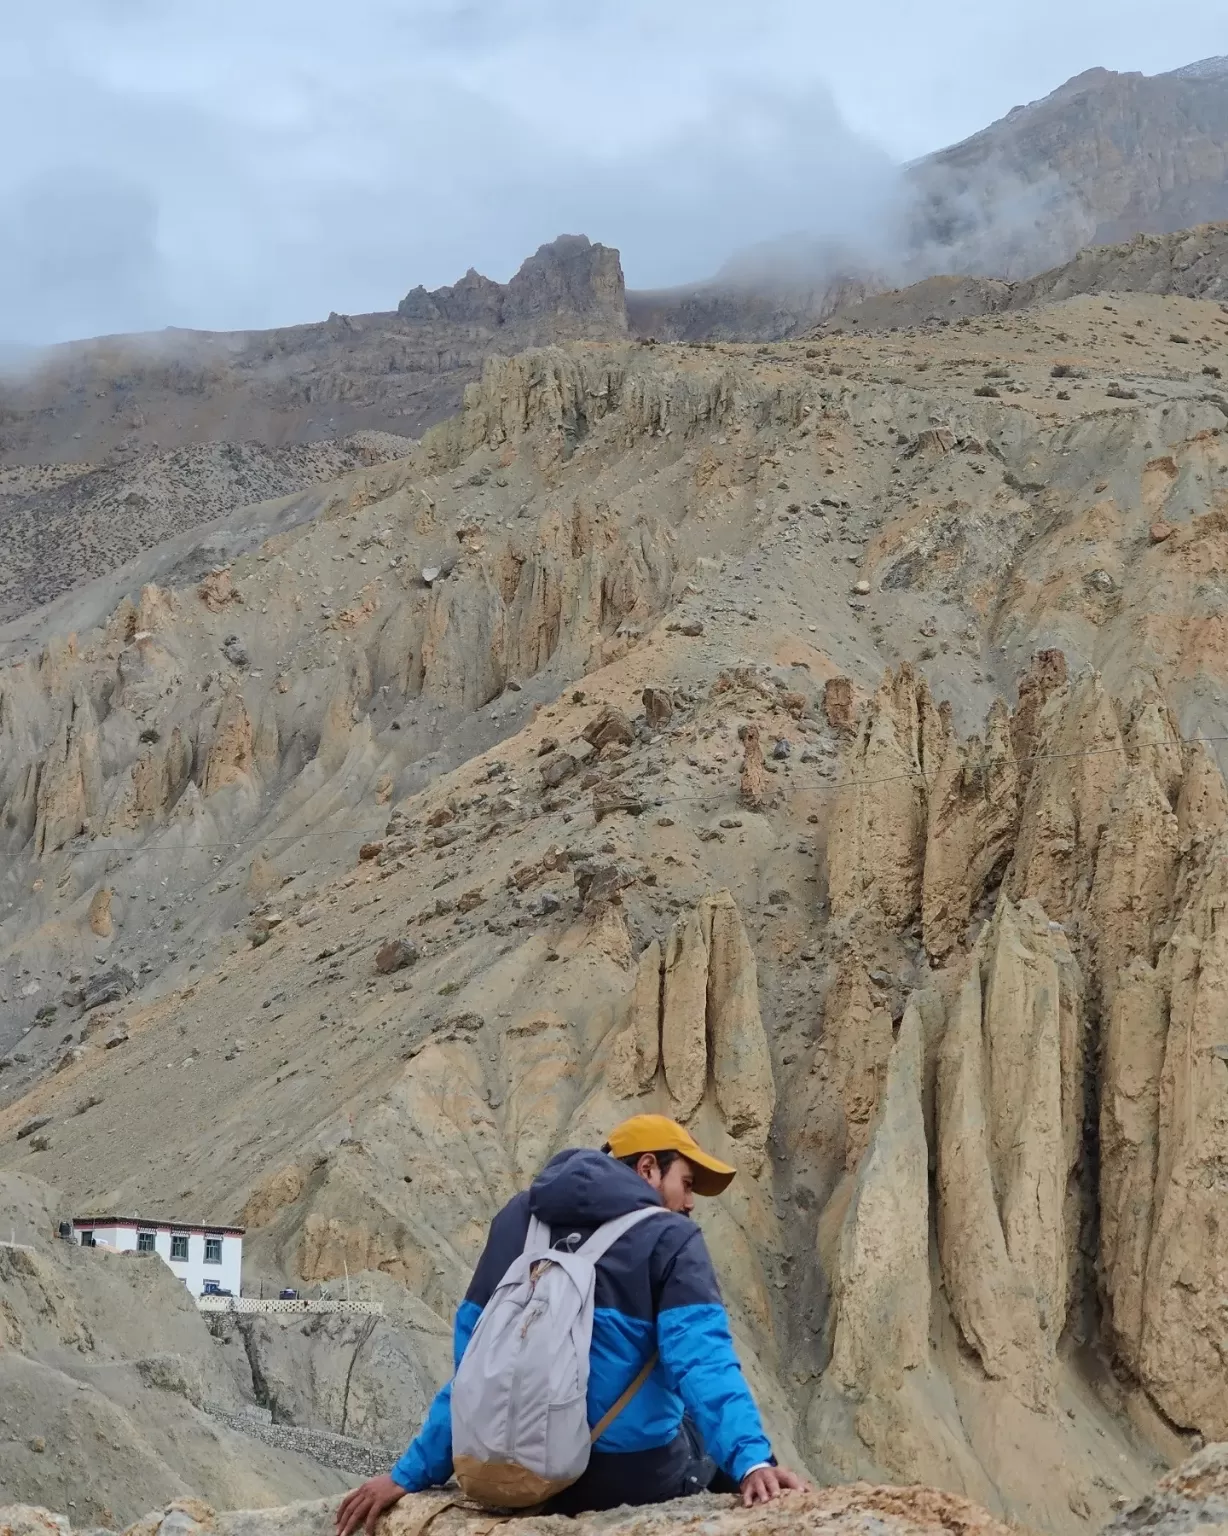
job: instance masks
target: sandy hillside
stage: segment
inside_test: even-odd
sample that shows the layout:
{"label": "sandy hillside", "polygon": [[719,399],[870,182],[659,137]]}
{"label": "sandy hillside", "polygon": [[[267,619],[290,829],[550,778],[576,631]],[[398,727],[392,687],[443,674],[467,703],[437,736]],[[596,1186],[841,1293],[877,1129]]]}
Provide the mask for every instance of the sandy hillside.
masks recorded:
{"label": "sandy hillside", "polygon": [[1228,555],[1228,409],[1212,371],[1226,362],[1219,305],[1183,297],[1085,297],[947,327],[756,347],[581,343],[489,362],[458,418],[431,431],[406,459],[352,472],[260,545],[186,585],[154,580],[155,553],[74,602],[98,623],[68,631],[63,604],[0,632],[0,1050],[0,1167],[55,1183],[69,1203],[237,1221],[249,1228],[246,1280],[332,1286],[347,1274],[388,1301],[387,1370],[371,1369],[358,1407],[340,1407],[281,1338],[254,1338],[248,1350],[294,1414],[365,1436],[413,1417],[442,1366],[438,1345],[492,1212],[549,1154],[642,1107],[677,1114],[742,1170],[729,1195],[703,1213],[741,1346],[780,1452],[827,1480],[926,1481],[1045,1531],[1096,1526],[1201,1436],[1228,1436],[1220,1343],[1225,1119],[1220,937],[1228,799],[1219,763],[1228,730],[1222,575]]}

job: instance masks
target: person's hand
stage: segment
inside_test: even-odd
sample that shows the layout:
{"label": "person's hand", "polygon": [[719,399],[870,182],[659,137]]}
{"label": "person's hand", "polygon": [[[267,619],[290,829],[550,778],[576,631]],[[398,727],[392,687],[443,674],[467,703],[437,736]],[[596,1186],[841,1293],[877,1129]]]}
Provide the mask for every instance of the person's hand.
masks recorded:
{"label": "person's hand", "polygon": [[380,1515],[405,1495],[407,1491],[388,1474],[368,1480],[345,1496],[338,1509],[335,1524],[337,1536],[349,1536],[360,1527],[364,1527],[368,1536],[375,1536],[376,1523]]}
{"label": "person's hand", "polygon": [[742,1504],[747,1507],[769,1502],[785,1490],[811,1491],[810,1484],[786,1468],[765,1466],[753,1470],[741,1481]]}

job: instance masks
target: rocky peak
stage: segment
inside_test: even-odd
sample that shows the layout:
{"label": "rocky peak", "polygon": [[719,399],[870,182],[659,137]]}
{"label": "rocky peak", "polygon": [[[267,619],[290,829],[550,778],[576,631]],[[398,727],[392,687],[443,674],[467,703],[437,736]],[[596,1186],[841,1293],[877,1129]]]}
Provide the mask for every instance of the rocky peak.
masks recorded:
{"label": "rocky peak", "polygon": [[618,250],[591,242],[585,235],[562,235],[527,259],[506,287],[505,318],[509,322],[570,313],[605,320],[619,332],[626,329],[624,280]]}
{"label": "rocky peak", "polygon": [[[1214,58],[1171,73],[1153,76],[1094,68],[1074,77],[1043,99],[1018,108],[969,139],[919,161],[907,171],[907,179],[918,200],[914,239],[927,269],[1021,278],[1070,260],[1083,245],[1124,240],[1139,232],[1167,233],[1226,215],[1224,179],[1228,156],[1228,68]],[[1108,163],[1122,168],[1121,174],[1105,175]]]}
{"label": "rocky peak", "polygon": [[493,328],[500,324],[504,290],[499,284],[484,276],[471,267],[456,284],[429,291],[419,284],[398,304],[398,311],[404,318],[425,323],[474,324]]}
{"label": "rocky peak", "polygon": [[560,320],[581,323],[585,334],[616,335],[626,332],[625,288],[618,250],[591,242],[585,235],[564,235],[538,248],[506,285],[500,285],[471,269],[459,283],[432,291],[417,286],[398,304],[398,314],[412,322],[474,325],[489,329],[515,326],[533,332],[545,322],[556,335]]}

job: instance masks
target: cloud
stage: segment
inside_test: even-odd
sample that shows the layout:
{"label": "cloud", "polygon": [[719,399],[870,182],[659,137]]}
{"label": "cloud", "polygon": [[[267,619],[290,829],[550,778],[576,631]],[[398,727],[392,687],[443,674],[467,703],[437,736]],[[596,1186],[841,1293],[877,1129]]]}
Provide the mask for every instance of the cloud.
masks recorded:
{"label": "cloud", "polygon": [[145,190],[104,169],[68,165],[15,187],[0,205],[0,293],[13,318],[0,331],[8,339],[36,341],[60,334],[79,335],[93,330],[100,315],[110,317],[113,328],[142,329],[158,324],[165,307],[161,261],[157,247],[157,206]]}
{"label": "cloud", "polygon": [[259,6],[66,1],[51,17],[27,13],[0,70],[0,125],[13,152],[0,180],[0,228],[12,250],[0,257],[0,338],[32,342],[141,325],[257,326],[393,305],[412,284],[450,282],[472,264],[503,279],[540,243],[568,230],[620,245],[631,280],[650,287],[704,276],[752,233],[766,239],[802,225],[845,230],[861,222],[895,174],[886,156],[848,131],[825,88],[766,80],[741,6],[682,0],[668,22],[641,0],[627,0],[621,15],[543,0],[455,3],[438,0],[359,0],[348,7],[270,0]]}
{"label": "cloud", "polygon": [[[701,278],[741,247],[798,232],[821,244],[862,246],[891,216],[897,173],[879,138],[904,153],[921,151],[1011,105],[1022,82],[1036,81],[1035,96],[1091,62],[1105,30],[1033,28],[1029,14],[969,15],[964,0],[940,0],[921,10],[903,0],[837,11],[806,0],[630,0],[577,7],[573,0],[101,0],[59,0],[55,6],[10,7],[0,65],[0,127],[7,149],[0,180],[0,340],[41,341],[136,326],[254,327],[392,306],[413,285],[451,282],[471,265],[504,280],[537,244],[567,230],[620,246],[630,282],[648,287]],[[1195,58],[1203,29],[1216,27],[1221,0],[1189,0],[1182,28],[1167,18],[1162,46]],[[1152,22],[1142,0],[1113,0],[1115,62]]]}

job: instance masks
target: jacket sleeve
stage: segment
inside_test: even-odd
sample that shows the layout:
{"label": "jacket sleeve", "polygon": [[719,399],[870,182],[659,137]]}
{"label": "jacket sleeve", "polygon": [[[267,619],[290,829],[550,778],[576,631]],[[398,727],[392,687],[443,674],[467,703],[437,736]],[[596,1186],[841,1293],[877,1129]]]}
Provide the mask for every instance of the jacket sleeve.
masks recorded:
{"label": "jacket sleeve", "polygon": [[[523,1249],[528,1222],[527,1195],[516,1196],[493,1220],[486,1246],[454,1322],[453,1359],[454,1374],[459,1365],[484,1307],[515,1256]],[[391,1470],[391,1478],[408,1492],[416,1492],[446,1483],[453,1473],[450,1379],[435,1396],[420,1432]]]}
{"label": "jacket sleeve", "polygon": [[775,1461],[757,1409],[738,1360],[713,1267],[701,1232],[695,1228],[664,1265],[657,1294],[657,1338],[660,1357],[672,1387],[678,1391],[704,1440],[706,1449],[724,1472],[738,1482],[755,1466]]}

